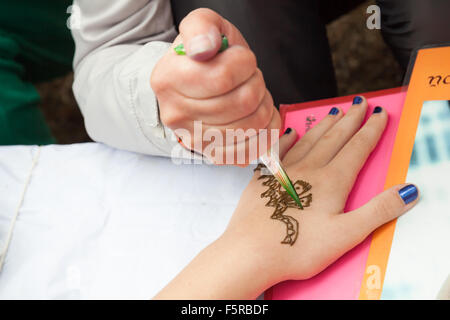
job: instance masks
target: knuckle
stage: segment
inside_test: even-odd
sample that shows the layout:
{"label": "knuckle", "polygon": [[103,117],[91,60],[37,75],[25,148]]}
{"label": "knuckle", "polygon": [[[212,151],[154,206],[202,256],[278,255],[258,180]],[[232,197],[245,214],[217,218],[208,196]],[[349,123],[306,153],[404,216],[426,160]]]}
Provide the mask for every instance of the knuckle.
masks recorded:
{"label": "knuckle", "polygon": [[[245,50],[246,54],[242,56],[245,58],[247,64],[252,66],[255,69],[257,69],[257,61],[256,56],[252,50],[248,49]],[[262,71],[261,74],[262,76]],[[258,70],[259,72],[259,69]]]}
{"label": "knuckle", "polygon": [[338,185],[342,186],[340,189],[345,191],[347,189],[343,187],[348,186],[351,182],[352,181],[351,177],[345,170],[341,170],[337,165],[330,163],[323,168],[324,178],[328,180],[334,185]]}
{"label": "knuckle", "polygon": [[300,139],[294,147],[296,151],[300,152],[298,153],[303,153],[308,151],[308,150],[312,149],[313,145],[313,143],[309,140],[311,139]]}
{"label": "knuckle", "polygon": [[363,134],[360,134],[354,137],[353,146],[356,150],[367,149],[367,144],[370,142],[369,137]]}
{"label": "knuckle", "polygon": [[352,106],[347,112],[344,117],[348,123],[349,124],[357,125],[355,124],[360,123],[363,121],[365,114],[363,111],[363,109],[359,107]]}
{"label": "knuckle", "polygon": [[364,109],[357,105],[352,105],[348,110],[346,114],[346,116],[351,117],[361,117],[359,116],[366,114],[362,111],[364,111]]}
{"label": "knuckle", "polygon": [[375,135],[372,129],[368,128],[366,128],[362,130],[354,137],[354,144],[356,149],[361,150],[370,149],[372,146],[375,139]]}
{"label": "knuckle", "polygon": [[343,137],[345,133],[343,129],[339,127],[336,127],[332,129],[334,130],[328,130],[325,134],[324,133],[320,139],[321,140],[326,141],[335,140],[337,136],[338,137]]}
{"label": "knuckle", "polygon": [[310,172],[314,170],[315,168],[313,163],[307,159],[302,159],[299,161],[297,161],[295,165],[297,170],[300,172]]}
{"label": "knuckle", "polygon": [[389,197],[389,199],[380,199],[380,201],[377,201],[374,208],[374,212],[373,212],[377,219],[378,220],[384,223],[389,221],[393,219],[395,215],[396,209],[396,199],[392,199],[392,197]]}
{"label": "knuckle", "polygon": [[208,16],[217,16],[218,14],[212,10],[207,8],[199,8],[194,10],[193,10],[186,15],[182,20],[179,25],[179,29],[182,30],[191,22],[193,22],[197,19]]}
{"label": "knuckle", "polygon": [[246,111],[251,112],[255,111],[258,106],[260,103],[260,95],[261,97],[260,89],[255,89],[248,86],[244,86],[241,90],[239,105],[242,109]]}
{"label": "knuckle", "polygon": [[268,128],[270,129],[274,129],[278,130],[278,136],[281,129],[281,117],[278,111],[272,103],[271,114],[270,123],[269,121]]}
{"label": "knuckle", "polygon": [[155,69],[155,72],[152,73],[150,80],[150,84],[154,92],[157,94],[165,90],[168,86],[168,82],[164,76],[164,75],[160,73]]}
{"label": "knuckle", "polygon": [[206,8],[198,8],[196,9],[191,11],[188,15],[189,16],[200,16],[209,15],[213,15],[217,16],[218,14],[214,11],[212,9]]}
{"label": "knuckle", "polygon": [[232,90],[234,86],[234,82],[232,76],[232,75],[229,69],[223,66],[221,66],[217,68],[217,69],[213,74],[210,82],[212,86],[214,91],[221,93],[225,93]]}
{"label": "knuckle", "polygon": [[187,21],[187,19],[192,12],[190,13],[185,17],[182,20],[179,25],[179,28],[180,32],[185,29]]}
{"label": "knuckle", "polygon": [[258,128],[266,128],[268,125],[272,117],[272,109],[270,105],[268,104],[264,104],[260,106],[258,112],[256,113],[257,119]]}
{"label": "knuckle", "polygon": [[181,112],[176,108],[175,108],[170,104],[161,104],[160,107],[160,119],[162,123],[168,127],[174,127],[178,126],[184,117],[183,116]]}

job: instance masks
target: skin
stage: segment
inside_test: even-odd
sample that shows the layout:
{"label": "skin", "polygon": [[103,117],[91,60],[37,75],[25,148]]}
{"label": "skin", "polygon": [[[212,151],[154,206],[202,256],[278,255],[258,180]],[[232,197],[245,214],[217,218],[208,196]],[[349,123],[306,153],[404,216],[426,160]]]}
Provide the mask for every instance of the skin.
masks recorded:
{"label": "skin", "polygon": [[[221,151],[211,153],[224,155],[222,159],[210,158],[211,162],[225,161],[227,152],[234,154],[241,150],[249,150],[249,139],[255,138],[259,129],[278,129],[281,125],[280,116],[274,105],[272,97],[266,86],[261,70],[257,66],[256,57],[237,28],[212,10],[206,9],[196,9],[184,18],[179,27],[180,34],[174,42],[171,49],[162,57],[153,70],[151,78],[151,86],[156,95],[159,105],[160,118],[163,124],[172,129],[186,129],[190,133],[190,137],[194,137],[194,121],[202,121],[203,132],[209,129],[216,129],[226,136],[226,129],[253,129],[257,131],[253,136],[235,140],[234,144],[223,143],[217,146]],[[201,153],[212,141],[203,141],[197,142],[185,135],[181,137],[185,146],[190,149]],[[222,33],[227,35],[231,46],[219,54]],[[188,55],[180,56],[175,53],[173,48],[183,42]],[[244,165],[255,159],[250,158],[249,152],[245,152],[246,156]],[[262,155],[266,150],[262,147],[257,156]],[[266,141],[271,142],[271,134],[270,130]]]}
{"label": "skin", "polygon": [[417,199],[406,206],[398,192],[405,184],[392,187],[375,197],[365,205],[351,212],[343,213],[345,203],[360,170],[382,135],[388,119],[388,113],[384,110],[380,113],[371,115],[367,122],[361,127],[367,108],[367,103],[365,99],[361,104],[352,106],[345,116],[341,110],[338,115],[328,115],[318,124],[293,145],[298,135],[293,131],[280,139],[280,152],[284,154],[283,163],[289,176],[294,180],[300,179],[309,182],[312,186],[313,202],[303,210],[288,208],[285,213],[299,220],[299,235],[294,245],[279,244],[286,232],[285,225],[270,218],[274,208],[265,206],[267,200],[259,197],[266,189],[258,178],[260,173],[256,172],[243,194],[227,228],[223,235],[199,254],[184,270],[154,298],[159,299],[254,299],[266,289],[282,281],[292,279],[307,279],[320,272],[366,238],[373,230],[404,213],[416,204]]}

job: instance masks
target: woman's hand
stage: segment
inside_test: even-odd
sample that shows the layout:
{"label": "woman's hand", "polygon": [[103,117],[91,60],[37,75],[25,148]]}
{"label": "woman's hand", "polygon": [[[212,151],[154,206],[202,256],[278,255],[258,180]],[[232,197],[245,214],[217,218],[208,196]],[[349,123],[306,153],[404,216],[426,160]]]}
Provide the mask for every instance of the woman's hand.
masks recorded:
{"label": "woman's hand", "polygon": [[[382,193],[360,208],[344,214],[343,210],[349,194],[360,170],[382,135],[388,119],[387,111],[378,107],[361,128],[367,109],[367,101],[363,98],[359,104],[354,104],[345,116],[338,108],[333,108],[330,114],[300,139],[284,156],[283,164],[302,199],[304,210],[300,209],[271,176],[261,176],[261,172],[257,171],[243,194],[236,210],[223,236],[198,256],[169,286],[184,297],[197,298],[255,298],[265,289],[279,282],[290,279],[306,279],[314,276],[367,237],[374,229],[399,216],[416,204],[418,196],[416,187],[412,185],[398,185]],[[285,153],[298,137],[293,130],[280,139],[280,154]],[[197,287],[192,279],[187,287],[185,280],[194,276],[196,268],[203,266],[203,273],[196,275],[206,280],[204,286]]]}

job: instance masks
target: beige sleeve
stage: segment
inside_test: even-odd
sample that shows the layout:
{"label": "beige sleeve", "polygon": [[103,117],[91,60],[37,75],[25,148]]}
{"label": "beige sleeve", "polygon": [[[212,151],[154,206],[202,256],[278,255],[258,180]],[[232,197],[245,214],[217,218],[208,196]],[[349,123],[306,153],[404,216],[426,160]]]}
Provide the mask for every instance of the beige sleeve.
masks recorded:
{"label": "beige sleeve", "polygon": [[[71,28],[76,47],[74,62],[75,77],[73,87],[74,94],[84,117],[87,131],[93,140],[118,148],[146,154],[170,156],[173,149],[177,144],[174,133],[168,128],[164,127],[160,121],[157,100],[150,86],[150,78],[153,68],[160,58],[165,54],[176,35],[169,0],[75,0],[72,9]],[[189,152],[183,156],[190,156]]]}

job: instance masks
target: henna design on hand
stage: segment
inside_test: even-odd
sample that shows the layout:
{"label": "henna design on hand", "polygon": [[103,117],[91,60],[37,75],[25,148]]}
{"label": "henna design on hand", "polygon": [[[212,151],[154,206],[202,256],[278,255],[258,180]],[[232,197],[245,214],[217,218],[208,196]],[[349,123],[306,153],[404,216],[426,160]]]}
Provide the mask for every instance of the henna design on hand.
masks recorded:
{"label": "henna design on hand", "polygon": [[[299,230],[299,224],[297,220],[291,216],[283,214],[289,208],[296,208],[300,210],[303,210],[283,188],[273,175],[261,174],[258,180],[264,179],[265,181],[261,184],[269,188],[261,194],[261,198],[269,198],[269,200],[266,204],[267,207],[274,207],[275,210],[270,219],[278,220],[284,223],[287,229],[285,239],[280,243],[285,244],[293,245],[297,239]],[[298,194],[303,207],[309,207],[312,201],[312,194],[307,192],[313,187],[309,183],[302,180],[298,180],[293,184]],[[265,167],[263,164],[259,164],[253,171],[261,171],[261,169]]]}

